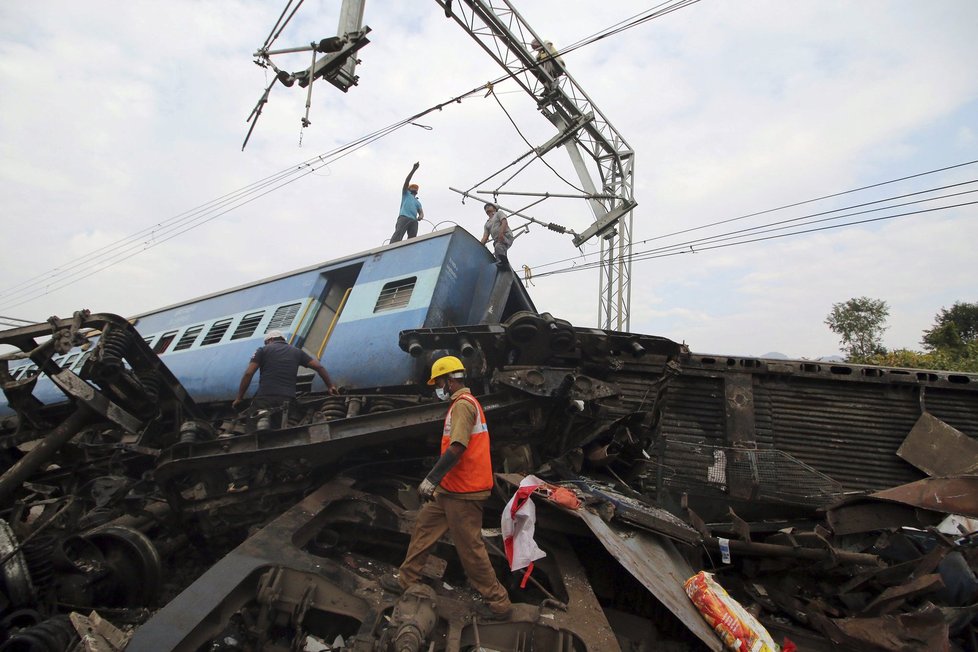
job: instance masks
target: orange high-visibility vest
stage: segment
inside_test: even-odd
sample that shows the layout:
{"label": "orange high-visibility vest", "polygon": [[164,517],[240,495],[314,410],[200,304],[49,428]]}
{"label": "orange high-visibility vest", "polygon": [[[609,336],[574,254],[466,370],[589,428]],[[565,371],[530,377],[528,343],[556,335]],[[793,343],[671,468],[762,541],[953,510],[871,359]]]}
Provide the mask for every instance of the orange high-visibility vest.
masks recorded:
{"label": "orange high-visibility vest", "polygon": [[457,401],[466,400],[477,408],[477,417],[472,426],[469,442],[459,461],[446,475],[439,485],[444,489],[456,493],[470,493],[488,490],[493,487],[493,475],[490,456],[490,443],[488,427],[482,407],[478,400],[471,394],[462,394],[451,404],[445,419],[441,447],[442,455],[451,443],[451,421],[452,409]]}

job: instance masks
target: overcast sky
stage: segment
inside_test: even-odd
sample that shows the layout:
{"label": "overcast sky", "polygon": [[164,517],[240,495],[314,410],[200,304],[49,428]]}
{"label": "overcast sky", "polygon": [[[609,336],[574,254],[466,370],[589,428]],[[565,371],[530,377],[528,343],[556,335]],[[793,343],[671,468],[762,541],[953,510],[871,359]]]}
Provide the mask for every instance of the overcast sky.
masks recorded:
{"label": "overcast sky", "polygon": [[[344,94],[327,84],[314,85],[309,129],[299,130],[306,98],[304,89],[275,87],[247,148],[241,152],[249,115],[270,77],[251,61],[285,4],[246,1],[8,2],[0,4],[0,199],[4,252],[0,267],[0,316],[34,320],[83,308],[129,315],[381,245],[393,230],[401,185],[414,160],[426,215],[421,232],[456,222],[480,236],[484,212],[448,189],[472,187],[525,153],[556,133],[513,82],[494,89],[520,130],[484,92],[446,107],[275,190],[167,240],[159,229],[189,212],[498,78],[503,70],[432,1],[367,0],[365,19],[372,42],[360,51],[359,85]],[[705,0],[565,55],[571,74],[635,152],[633,248],[637,254],[671,244],[954,184],[966,185],[900,200],[932,201],[825,223],[821,226],[977,201],[978,192],[935,201],[934,197],[978,189],[978,164],[665,238],[677,232],[978,159],[978,2],[968,1]],[[891,306],[886,347],[915,348],[937,312],[957,301],[977,301],[978,206],[970,205],[712,250],[693,242],[685,254],[636,260],[632,270],[631,330],[681,340],[703,353],[816,357],[838,352],[838,339],[823,323],[833,303],[862,295],[884,300]],[[513,246],[510,262],[535,274],[529,289],[538,307],[579,326],[597,326],[597,270],[545,275],[600,259],[595,241],[576,250],[568,238],[535,226]],[[518,8],[533,28],[561,48],[653,6],[632,1],[524,0]],[[275,44],[283,48],[335,35],[340,0],[309,0]],[[100,272],[89,262],[72,267],[73,260],[153,227],[137,254]],[[551,199],[528,213],[582,232],[593,218],[585,202]],[[568,193],[574,190],[538,161],[506,186],[514,191]],[[565,151],[557,149],[545,158],[566,179],[576,180]],[[309,65],[306,53],[278,63],[296,71]],[[505,207],[523,206],[527,198],[500,197]]]}

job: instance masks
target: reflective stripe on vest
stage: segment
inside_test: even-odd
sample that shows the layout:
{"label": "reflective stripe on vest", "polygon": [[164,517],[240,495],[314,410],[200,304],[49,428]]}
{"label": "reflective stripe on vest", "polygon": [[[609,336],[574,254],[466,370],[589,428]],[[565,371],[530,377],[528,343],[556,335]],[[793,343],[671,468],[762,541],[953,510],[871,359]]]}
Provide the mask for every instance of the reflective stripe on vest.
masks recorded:
{"label": "reflective stripe on vest", "polygon": [[493,475],[490,456],[490,444],[489,433],[484,413],[481,405],[475,397],[470,394],[462,394],[451,404],[445,419],[441,447],[442,455],[451,443],[451,419],[452,409],[457,401],[464,399],[476,407],[477,415],[471,430],[469,442],[459,461],[446,475],[439,485],[446,490],[455,493],[469,493],[490,490],[493,486]]}

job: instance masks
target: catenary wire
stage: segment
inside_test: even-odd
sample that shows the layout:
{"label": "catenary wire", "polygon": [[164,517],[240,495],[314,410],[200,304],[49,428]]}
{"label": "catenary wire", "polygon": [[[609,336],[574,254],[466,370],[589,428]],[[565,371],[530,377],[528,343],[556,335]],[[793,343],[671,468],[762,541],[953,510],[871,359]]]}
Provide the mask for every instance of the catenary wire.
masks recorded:
{"label": "catenary wire", "polygon": [[[837,212],[871,205],[879,202],[870,202],[853,206],[843,209],[836,209],[796,218],[792,218],[714,235],[664,246],[658,249],[665,250],[688,247],[687,246],[726,240],[741,237],[753,233],[763,233],[847,218],[858,215],[905,207],[917,204],[955,197],[978,192],[978,188],[965,191],[884,206],[845,214],[826,217],[822,216]],[[879,201],[890,201],[904,196]],[[967,183],[977,183],[977,179]]]}
{"label": "catenary wire", "polygon": [[945,171],[976,164],[978,159],[966,162],[948,166],[895,179],[856,188],[802,201],[744,215],[661,235],[642,242],[646,242],[655,239],[661,239],[706,228],[770,213],[844,195],[887,185]]}
{"label": "catenary wire", "polygon": [[[779,234],[693,248],[688,246],[680,250],[670,251],[664,251],[654,250],[634,253],[626,258],[632,262],[689,254],[693,254],[705,251],[799,235],[888,220],[903,217],[976,205],[978,201],[972,201],[946,206],[910,211],[893,215],[882,216],[860,220]],[[533,272],[535,278],[592,269],[602,265],[604,261],[586,263],[547,272]]]}
{"label": "catenary wire", "polygon": [[[635,244],[644,244],[666,238],[745,219],[837,197],[946,171],[978,163],[978,160],[947,166],[894,179],[801,201],[732,218],[725,219],[645,239]],[[792,219],[797,220],[807,219],[834,212],[839,212],[870,205],[937,191],[974,183],[978,183],[978,178],[968,181],[936,187],[921,191],[893,196],[869,202],[851,205],[807,215]],[[538,269],[579,259],[585,255],[576,255],[541,264],[535,267]],[[755,228],[763,228],[780,222],[761,224]],[[735,232],[725,232],[717,235],[727,235]],[[683,244],[695,243],[699,240],[692,240]],[[718,236],[705,236],[706,239]]]}
{"label": "catenary wire", "polygon": [[[268,187],[278,189],[307,174],[302,174],[288,182],[283,180],[324,158],[327,154],[308,160],[299,165],[274,174],[264,179],[163,222],[156,223],[132,235],[99,248],[63,266],[55,268],[0,292],[0,298],[11,298],[30,291],[82,266],[90,267],[92,262],[114,251],[108,263],[87,274],[73,277],[72,283],[82,279],[190,230],[270,192],[259,192]],[[564,53],[575,50],[675,10],[694,3],[699,0],[688,0],[667,7],[661,11],[647,14],[639,20],[625,19],[601,32],[581,40],[564,49]],[[283,24],[282,18],[292,4],[289,0],[265,41],[265,49],[278,37],[302,4],[300,0]],[[449,103],[443,103],[375,133],[384,135],[411,121]],[[508,73],[485,85],[481,85],[472,91],[450,101],[456,101],[486,87],[501,83],[512,76]],[[366,138],[366,145],[380,137],[373,138],[369,135],[334,151],[334,153],[349,147],[354,151],[364,144]],[[60,283],[53,287],[47,285],[42,295],[71,283]],[[208,213],[230,205],[230,207],[212,216]],[[241,199],[253,193],[259,193],[249,200]],[[668,4],[663,3],[649,10],[653,11]],[[190,223],[194,225],[187,228],[180,228]],[[337,155],[331,161],[337,160],[343,156]],[[149,239],[139,243],[145,236]],[[21,305],[25,300],[12,305]],[[632,21],[620,27],[625,21]]]}
{"label": "catenary wire", "polygon": [[[42,295],[79,281],[221,216],[300,179],[323,166],[333,163],[415,121],[421,117],[467,98],[483,90],[485,86],[481,85],[466,92],[348,143],[327,153],[308,159],[300,164],[269,176],[262,180],[165,221],[157,223],[136,233],[26,281],[0,292],[0,298],[5,299],[5,307],[14,307],[32,300],[37,296],[23,297],[43,286]],[[85,266],[87,272],[79,275],[73,271]],[[56,280],[68,274],[72,276],[66,280]]]}

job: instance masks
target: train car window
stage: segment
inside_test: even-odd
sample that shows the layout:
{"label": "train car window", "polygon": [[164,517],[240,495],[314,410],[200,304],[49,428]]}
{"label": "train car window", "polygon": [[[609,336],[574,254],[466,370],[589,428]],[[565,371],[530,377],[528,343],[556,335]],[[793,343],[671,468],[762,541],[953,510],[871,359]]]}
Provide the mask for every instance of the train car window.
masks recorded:
{"label": "train car window", "polygon": [[282,306],[276,309],[268,325],[265,330],[266,334],[269,330],[284,329],[291,325],[301,306],[301,302]]}
{"label": "train car window", "polygon": [[403,307],[408,304],[414,289],[416,283],[417,277],[412,277],[396,281],[385,284],[379,296],[374,309],[374,313],[390,310]]}
{"label": "train car window", "polygon": [[177,351],[189,349],[193,344],[203,329],[203,324],[191,327],[186,330],[179,340],[173,350]]}
{"label": "train car window", "polygon": [[172,331],[163,334],[153,348],[154,353],[161,354],[165,352],[177,334],[177,331]]}
{"label": "train car window", "polygon": [[216,343],[220,341],[228,330],[232,321],[233,320],[229,318],[215,322],[208,331],[201,342],[201,346],[204,346]]}
{"label": "train car window", "polygon": [[246,338],[251,337],[256,330],[264,315],[264,311],[246,314],[242,319],[231,336],[231,340]]}
{"label": "train car window", "polygon": [[149,346],[152,347],[152,343],[155,336],[149,336],[143,338],[145,343]]}

